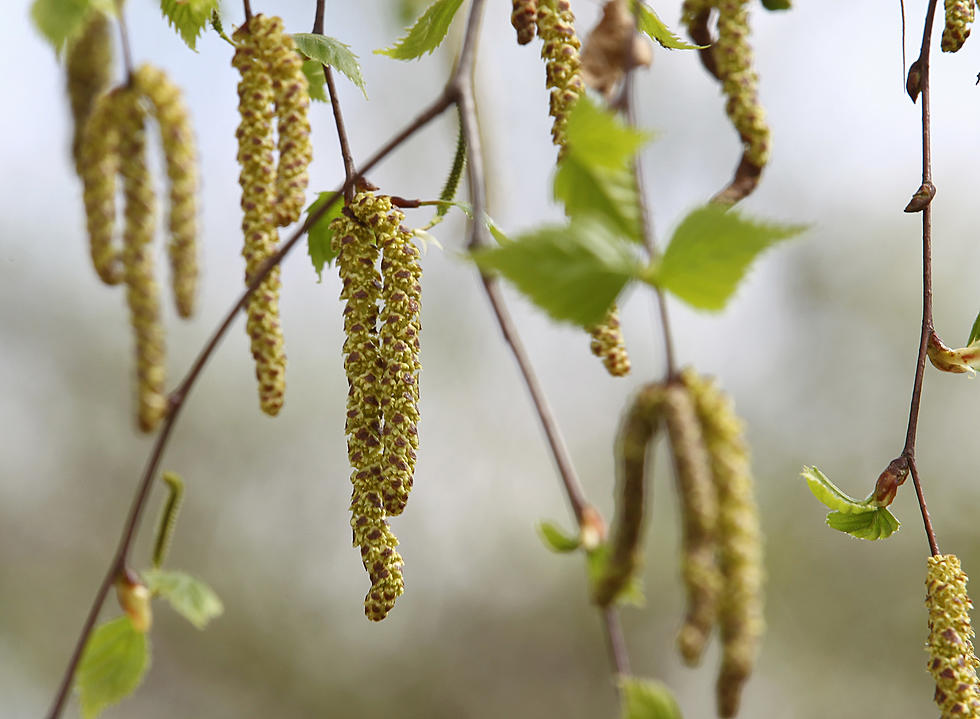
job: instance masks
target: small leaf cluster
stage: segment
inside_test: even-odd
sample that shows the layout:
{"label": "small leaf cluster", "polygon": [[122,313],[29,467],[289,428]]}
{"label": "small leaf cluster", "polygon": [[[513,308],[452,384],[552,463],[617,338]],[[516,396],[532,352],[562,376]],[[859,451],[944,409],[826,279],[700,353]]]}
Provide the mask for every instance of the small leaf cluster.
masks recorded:
{"label": "small leaf cluster", "polygon": [[873,492],[866,500],[856,500],[845,493],[823,474],[817,467],[805,466],[801,473],[815,497],[832,511],[827,516],[827,524],[833,528],[861,539],[874,540],[887,538],[900,528],[900,523],[888,509],[880,504]]}

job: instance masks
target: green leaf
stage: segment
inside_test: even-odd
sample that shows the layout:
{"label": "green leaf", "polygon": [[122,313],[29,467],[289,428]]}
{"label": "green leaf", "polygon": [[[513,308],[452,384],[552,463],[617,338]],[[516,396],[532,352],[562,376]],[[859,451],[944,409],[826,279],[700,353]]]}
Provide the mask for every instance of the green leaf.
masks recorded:
{"label": "green leaf", "polygon": [[971,346],[975,341],[980,340],[980,313],[978,313],[977,317],[974,322],[970,332],[969,338],[966,344]]}
{"label": "green leaf", "polygon": [[644,33],[664,47],[670,49],[699,49],[706,46],[693,45],[682,40],[672,32],[668,28],[645,2],[638,2],[638,29]]}
{"label": "green leaf", "polygon": [[757,255],[772,245],[802,232],[807,226],[769,224],[746,219],[733,210],[726,210],[724,206],[712,203],[691,212],[676,230],[659,264],[648,279],[654,284],[670,291],[693,307],[710,310],[721,310],[733,294],[737,285]]}
{"label": "green leaf", "polygon": [[90,636],[83,653],[76,676],[76,687],[79,697],[83,719],[93,719],[105,708],[118,702],[133,692],[140,684],[150,664],[148,639],[146,634],[136,631],[127,615],[100,625]]}
{"label": "green leaf", "polygon": [[90,0],[35,0],[31,8],[31,14],[34,24],[41,33],[52,45],[56,53],[60,53],[68,41],[76,37],[81,33],[90,12],[95,4]]}
{"label": "green leaf", "polygon": [[645,679],[634,677],[622,677],[619,684],[622,697],[622,719],[682,719],[681,711],[670,689],[662,683],[655,680]]}
{"label": "green leaf", "polygon": [[311,33],[294,33],[293,37],[300,53],[310,59],[334,68],[343,74],[357,87],[361,90],[363,95],[367,98],[365,83],[361,71],[357,55],[352,52],[350,46],[332,37]]}
{"label": "green leaf", "polygon": [[154,569],[143,571],[142,575],[148,589],[153,593],[165,598],[174,609],[198,629],[203,629],[209,621],[223,613],[223,606],[219,598],[210,587],[201,581],[183,572]]}
{"label": "green leaf", "polygon": [[582,96],[574,105],[568,117],[566,129],[568,152],[590,167],[599,167],[609,169],[617,169],[628,165],[635,153],[653,137],[651,133],[628,126],[618,116],[596,104],[587,96]]}
{"label": "green leaf", "polygon": [[777,10],[786,10],[791,9],[791,0],[762,0],[762,3],[765,8],[772,11]]}
{"label": "green leaf", "polygon": [[170,25],[182,38],[189,48],[196,51],[196,41],[211,21],[212,13],[219,10],[220,0],[160,0],[161,10]]}
{"label": "green leaf", "polygon": [[307,80],[308,84],[310,98],[315,101],[328,102],[329,99],[326,93],[325,84],[325,79],[322,64],[316,60],[304,59],[302,66],[302,70]]}
{"label": "green leaf", "polygon": [[432,53],[443,41],[454,17],[463,0],[436,0],[421,16],[403,38],[390,48],[376,50],[375,53],[386,55],[395,59],[404,60],[416,59],[427,53]]}
{"label": "green leaf", "polygon": [[[322,281],[322,273],[324,266],[332,262],[338,254],[332,248],[333,232],[331,226],[332,220],[341,214],[343,207],[343,199],[339,199],[309,230],[307,236],[308,252],[318,277],[318,281]],[[320,192],[318,197],[307,209],[307,215],[310,216],[316,212],[333,196],[334,192]]]}
{"label": "green leaf", "polygon": [[553,551],[559,553],[567,553],[577,550],[581,545],[580,537],[567,534],[552,522],[542,521],[538,526],[539,533],[546,546]]}
{"label": "green leaf", "polygon": [[471,256],[483,270],[496,270],[556,320],[571,322],[587,327],[600,322],[608,309],[628,281],[638,275],[639,265],[630,243],[612,234],[606,226],[589,218],[575,219],[567,226],[548,226],[520,236],[515,240],[491,249],[480,249]]}
{"label": "green leaf", "polygon": [[863,501],[854,499],[842,491],[817,468],[812,466],[804,466],[800,475],[806,480],[811,491],[816,498],[829,508],[844,514],[864,513],[873,508],[871,504],[873,496]]}
{"label": "green leaf", "polygon": [[883,539],[888,537],[900,528],[900,523],[887,508],[881,507],[874,509],[870,509],[858,514],[835,511],[827,515],[827,524],[833,528],[861,539],[872,540]]}

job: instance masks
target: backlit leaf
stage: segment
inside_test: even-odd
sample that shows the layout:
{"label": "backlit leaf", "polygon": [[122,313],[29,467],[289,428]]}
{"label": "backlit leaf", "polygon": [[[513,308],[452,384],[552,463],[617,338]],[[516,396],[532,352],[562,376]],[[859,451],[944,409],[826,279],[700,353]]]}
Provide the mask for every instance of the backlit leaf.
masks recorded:
{"label": "backlit leaf", "polygon": [[849,514],[836,511],[828,513],[826,521],[830,527],[849,534],[857,538],[869,540],[885,539],[899,529],[900,523],[887,508],[880,507],[857,514]]}
{"label": "backlit leaf", "polygon": [[112,7],[105,7],[105,2],[93,2],[93,0],[35,0],[31,7],[31,17],[36,27],[51,44],[56,53],[60,53],[67,42],[75,38],[81,33],[90,12],[96,8],[108,10]]}
{"label": "backlit leaf", "polygon": [[376,50],[376,53],[386,55],[395,59],[404,60],[416,59],[427,53],[433,52],[443,41],[454,17],[463,0],[435,0],[410,29],[404,37],[389,48]]}
{"label": "backlit leaf", "polygon": [[559,553],[567,553],[577,550],[581,545],[580,537],[567,534],[555,524],[547,521],[542,521],[538,526],[539,533],[546,546],[553,551]]}
{"label": "backlit leaf", "polygon": [[827,507],[845,514],[860,513],[866,512],[872,505],[870,504],[871,498],[864,500],[856,500],[842,491],[817,468],[812,466],[804,466],[801,475],[806,480],[813,495]]}
{"label": "backlit leaf", "polygon": [[702,46],[690,44],[682,40],[669,29],[659,18],[650,6],[643,2],[639,2],[638,29],[667,49],[698,49]]}
{"label": "backlit leaf", "polygon": [[[343,207],[343,200],[339,199],[307,232],[308,252],[318,277],[318,281],[322,281],[322,273],[324,266],[333,261],[337,254],[332,248],[333,233],[331,226],[331,221],[341,214]],[[313,214],[333,196],[334,192],[321,192],[318,197],[307,209],[308,216]]]}
{"label": "backlit leaf", "polygon": [[303,63],[302,70],[308,82],[309,93],[311,100],[323,102],[327,102],[329,99],[326,92],[323,67],[320,62],[306,58]]}
{"label": "backlit leaf", "polygon": [[154,569],[142,573],[147,588],[153,593],[166,599],[174,609],[198,629],[203,629],[209,621],[223,613],[223,606],[219,598],[207,584],[183,572]]}
{"label": "backlit leaf", "polygon": [[330,66],[343,74],[357,87],[361,90],[363,95],[367,98],[366,88],[357,55],[351,50],[350,46],[332,37],[311,33],[294,33],[293,37],[298,49],[304,56],[321,64]]}
{"label": "backlit leaf", "polygon": [[622,719],[682,719],[681,711],[672,693],[668,687],[659,681],[632,677],[622,677],[620,681],[620,688],[622,695]]}
{"label": "backlit leaf", "polygon": [[196,50],[196,41],[210,22],[212,13],[219,10],[220,0],[160,0],[161,10],[171,27],[175,29],[190,49]]}
{"label": "backlit leaf", "polygon": [[149,647],[147,635],[136,630],[127,615],[100,625],[90,636],[81,658],[76,677],[76,685],[83,719],[93,719],[105,708],[118,702],[133,692],[140,684],[149,666]]}

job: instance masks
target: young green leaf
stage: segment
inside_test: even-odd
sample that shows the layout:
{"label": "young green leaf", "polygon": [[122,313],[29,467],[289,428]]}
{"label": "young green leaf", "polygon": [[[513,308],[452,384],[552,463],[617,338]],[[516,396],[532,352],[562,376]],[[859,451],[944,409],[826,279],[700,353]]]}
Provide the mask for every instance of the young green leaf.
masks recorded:
{"label": "young green leaf", "polygon": [[881,507],[874,509],[870,509],[858,514],[835,511],[828,514],[826,519],[828,526],[861,539],[872,540],[883,539],[888,537],[900,528],[900,523],[888,509]]}
{"label": "young green leaf", "polygon": [[641,213],[637,188],[633,172],[628,168],[609,169],[598,167],[591,167],[583,162],[573,153],[569,153],[560,161],[554,180],[554,197],[563,203],[570,218],[590,216],[600,219],[618,233],[635,242],[641,242]]}
{"label": "young green leaf", "polygon": [[620,688],[622,695],[622,719],[682,719],[680,709],[670,689],[662,683],[657,681],[629,676],[620,678]]}
{"label": "young green leaf", "polygon": [[651,283],[668,290],[689,304],[697,308],[717,311],[724,308],[749,266],[760,253],[777,242],[793,237],[807,228],[803,225],[781,225],[758,222],[741,217],[738,213],[723,206],[712,203],[692,211],[675,231],[659,265],[652,271]]}
{"label": "young green leaf", "polygon": [[142,572],[143,579],[150,591],[166,599],[174,609],[198,629],[203,629],[209,621],[223,613],[223,606],[219,598],[210,587],[201,581],[182,572],[153,569]]}
{"label": "young green leaf", "polygon": [[325,79],[322,64],[318,61],[306,58],[302,65],[302,70],[308,82],[309,93],[311,100],[323,102],[327,102],[328,99],[325,88]]}
{"label": "young green leaf", "polygon": [[980,312],[977,316],[972,326],[968,340],[966,344],[971,346],[975,341],[980,340]]}
{"label": "young green leaf", "polygon": [[[341,214],[344,202],[338,201],[310,228],[307,235],[308,245],[308,252],[318,277],[318,281],[322,281],[322,273],[324,266],[333,261],[337,254],[332,247],[333,232],[331,228],[331,221]],[[320,192],[318,197],[307,209],[308,216],[316,212],[335,193],[331,192]]]}
{"label": "young green leaf", "polygon": [[568,117],[566,129],[568,152],[590,167],[599,167],[609,169],[617,169],[628,165],[635,153],[653,137],[652,133],[637,129],[626,124],[616,115],[598,105],[587,96],[583,96],[574,105]]}
{"label": "young green leaf", "polygon": [[80,34],[91,10],[96,9],[111,12],[111,5],[107,6],[106,2],[91,0],[35,0],[31,8],[31,16],[36,27],[51,44],[56,53],[60,53],[66,43]]}
{"label": "young green leaf", "polygon": [[574,536],[567,534],[554,523],[546,521],[541,521],[538,526],[539,533],[542,539],[548,548],[557,553],[566,553],[574,551],[580,548],[581,544],[581,540],[579,536]]}
{"label": "young green leaf", "polygon": [[407,32],[406,36],[389,48],[376,50],[375,53],[386,55],[395,59],[404,60],[416,59],[427,53],[433,52],[443,41],[454,17],[463,0],[435,0],[423,14]]}
{"label": "young green leaf", "polygon": [[685,42],[673,33],[659,18],[650,6],[643,2],[638,2],[638,29],[667,49],[698,49],[702,47]]}
{"label": "young green leaf", "polygon": [[127,616],[122,616],[99,626],[88,639],[76,674],[76,687],[79,697],[83,719],[93,719],[105,708],[118,702],[133,692],[140,684],[149,666],[149,647],[147,635],[137,631]]}
{"label": "young green leaf", "polygon": [[311,33],[294,33],[293,37],[297,47],[301,54],[323,65],[327,65],[342,73],[357,87],[361,90],[363,95],[367,98],[366,88],[358,60],[358,56],[351,51],[350,46],[332,37]]}
{"label": "young green leaf", "polygon": [[854,499],[842,491],[817,468],[812,466],[804,466],[800,475],[806,480],[811,491],[817,499],[829,508],[844,514],[866,513],[873,508],[870,502],[871,498],[861,501]]}
{"label": "young green leaf", "polygon": [[219,10],[220,0],[160,0],[161,10],[170,25],[182,38],[189,48],[196,51],[196,42],[203,31],[211,21],[212,13]]}
{"label": "young green leaf", "polygon": [[498,271],[528,297],[556,320],[570,322],[587,327],[599,322],[627,282],[638,275],[639,265],[630,243],[612,234],[606,226],[589,218],[574,219],[568,226],[548,226],[526,234],[496,248],[478,250],[471,256],[482,269]]}

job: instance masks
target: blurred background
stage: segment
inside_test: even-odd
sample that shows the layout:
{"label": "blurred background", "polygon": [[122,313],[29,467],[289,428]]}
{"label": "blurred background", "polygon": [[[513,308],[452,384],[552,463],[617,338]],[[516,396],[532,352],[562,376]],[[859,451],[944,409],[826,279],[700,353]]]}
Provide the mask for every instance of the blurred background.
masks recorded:
{"label": "blurred background", "polygon": [[[319,283],[302,248],[284,262],[282,308],[289,364],[286,407],[275,421],[260,414],[243,320],[237,322],[193,391],[162,466],[184,476],[188,491],[168,564],[206,579],[225,601],[226,613],[202,633],[158,604],[152,668],[142,689],[106,717],[614,717],[618,710],[598,615],[589,604],[582,559],[549,554],[534,533],[541,518],[573,524],[538,423],[472,268],[461,257],[465,227],[455,216],[435,230],[442,245],[425,254],[421,444],[415,489],[406,514],[392,521],[406,562],[407,591],[380,626],[365,621],[361,602],[368,583],[350,539],[339,282],[330,270]],[[926,543],[910,483],[893,506],[905,527],[885,543],[861,542],[824,527],[824,512],[798,476],[801,465],[815,463],[852,495],[863,496],[903,445],[920,319],[920,218],[901,211],[920,181],[919,110],[904,93],[899,4],[827,0],[775,14],[753,5],[753,41],[773,137],[773,161],[744,209],[758,217],[812,224],[809,232],[763,256],[723,315],[696,313],[670,302],[679,359],[720,378],[748,425],[767,540],[767,633],[757,670],[744,695],[741,717],[932,716],[933,683],[924,668]],[[80,193],[69,159],[69,118],[61,68],[18,2],[0,28],[4,112],[0,113],[0,507],[0,716],[37,718],[45,712],[113,549],[151,441],[133,429],[131,339],[122,290],[101,285],[89,263]],[[136,61],[161,65],[183,87],[194,117],[203,167],[203,281],[197,318],[179,323],[167,305],[168,368],[175,384],[242,287],[235,135],[237,78],[228,45],[208,33],[193,54],[162,21],[155,3],[127,7]],[[637,386],[662,375],[663,347],[650,292],[640,290],[623,299],[623,320],[635,372],[625,381],[608,378],[580,330],[555,326],[513,292],[511,308],[560,420],[589,497],[610,516],[613,483],[612,444],[619,412]],[[494,219],[511,234],[562,216],[549,197],[554,159],[539,43],[517,47],[505,0],[488,1],[477,69]],[[639,123],[660,133],[644,154],[648,198],[659,239],[727,182],[740,153],[717,87],[692,53],[656,48],[653,66],[637,78]],[[980,305],[977,184],[980,39],[953,56],[933,55],[936,328],[949,345],[962,346]],[[419,62],[399,63],[372,53],[401,35],[400,2],[328,3],[326,32],[350,44],[360,57],[370,100],[337,76],[355,157],[362,160],[440,91],[460,38]],[[918,441],[919,465],[941,548],[980,574],[976,425],[980,384],[927,369]],[[681,667],[672,646],[682,611],[675,498],[663,452],[658,452],[646,552],[647,607],[622,611],[635,673],[667,681],[689,717],[712,717],[717,645],[697,671]],[[455,119],[449,113],[370,175],[388,194],[436,197],[455,148]],[[342,168],[329,108],[316,105],[311,193],[339,185]],[[313,0],[252,1],[256,11],[281,14],[292,32],[312,28]],[[908,61],[917,57],[925,1],[908,1]],[[163,492],[157,487],[134,557],[145,562]],[[595,23],[600,0],[574,0],[581,35]],[[658,0],[653,6],[677,30],[680,0]],[[241,7],[227,2],[226,27],[241,22]],[[423,225],[431,214],[418,209],[408,221]],[[111,596],[103,617],[119,613]]]}

